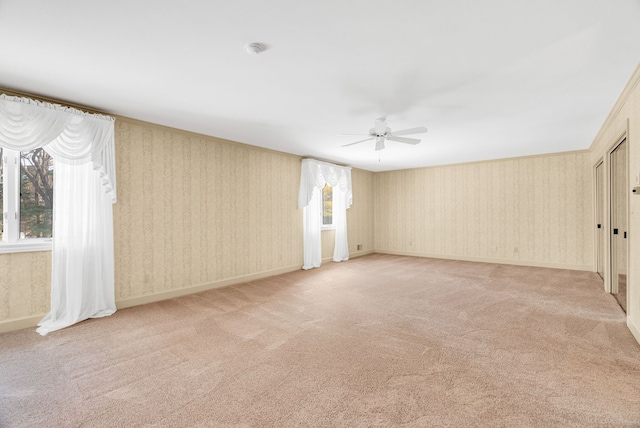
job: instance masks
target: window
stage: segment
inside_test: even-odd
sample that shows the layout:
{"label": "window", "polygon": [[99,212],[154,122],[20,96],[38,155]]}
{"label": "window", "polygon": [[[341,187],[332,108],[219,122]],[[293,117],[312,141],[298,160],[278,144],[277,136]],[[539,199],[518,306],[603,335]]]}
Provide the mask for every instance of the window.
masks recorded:
{"label": "window", "polygon": [[332,213],[333,199],[333,192],[332,187],[326,184],[322,190],[322,229],[333,229],[333,217]]}
{"label": "window", "polygon": [[0,148],[0,157],[2,161],[0,168],[0,207],[2,212],[0,234],[0,252],[10,252],[44,250],[51,248],[53,209],[53,158],[41,148],[23,152]]}

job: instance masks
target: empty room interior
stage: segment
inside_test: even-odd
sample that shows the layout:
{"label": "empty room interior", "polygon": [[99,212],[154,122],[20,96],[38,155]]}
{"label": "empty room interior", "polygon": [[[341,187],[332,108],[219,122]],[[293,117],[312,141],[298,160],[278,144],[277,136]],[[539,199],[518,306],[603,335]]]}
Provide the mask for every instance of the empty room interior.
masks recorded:
{"label": "empty room interior", "polygon": [[0,1],[0,183],[3,220],[0,243],[0,427],[62,426],[545,426],[640,426],[640,237],[640,123],[639,2],[601,2],[427,2],[217,2],[53,2]]}

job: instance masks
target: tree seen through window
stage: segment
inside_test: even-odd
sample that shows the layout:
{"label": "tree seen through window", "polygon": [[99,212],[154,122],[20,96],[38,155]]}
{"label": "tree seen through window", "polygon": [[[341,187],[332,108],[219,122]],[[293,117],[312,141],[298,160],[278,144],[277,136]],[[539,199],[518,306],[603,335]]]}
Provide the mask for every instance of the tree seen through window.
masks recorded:
{"label": "tree seen through window", "polygon": [[332,212],[333,194],[332,187],[326,184],[322,190],[322,207],[323,225],[327,226],[332,224]]}
{"label": "tree seen through window", "polygon": [[53,190],[53,158],[41,148],[21,153],[20,190],[20,238],[52,237]]}

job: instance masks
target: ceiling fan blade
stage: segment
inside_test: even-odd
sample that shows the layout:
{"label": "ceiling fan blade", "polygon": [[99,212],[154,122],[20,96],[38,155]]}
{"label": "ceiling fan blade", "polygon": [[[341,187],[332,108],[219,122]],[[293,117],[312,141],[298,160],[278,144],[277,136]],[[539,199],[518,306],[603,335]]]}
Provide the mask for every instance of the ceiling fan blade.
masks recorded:
{"label": "ceiling fan blade", "polygon": [[414,128],[391,132],[392,137],[393,136],[399,136],[406,135],[423,133],[427,132],[427,128],[425,127],[417,127],[415,128]]}
{"label": "ceiling fan blade", "polygon": [[420,139],[408,138],[402,137],[388,136],[387,139],[393,141],[410,144],[415,144],[413,145],[420,143],[421,141]]}
{"label": "ceiling fan blade", "polygon": [[362,140],[347,144],[341,146],[344,147],[350,146],[352,145],[367,141],[372,140],[376,137],[372,137],[370,138],[364,139]]}
{"label": "ceiling fan blade", "polygon": [[379,137],[376,140],[376,144],[375,151],[377,151],[381,150],[385,148],[384,140],[386,139]]}

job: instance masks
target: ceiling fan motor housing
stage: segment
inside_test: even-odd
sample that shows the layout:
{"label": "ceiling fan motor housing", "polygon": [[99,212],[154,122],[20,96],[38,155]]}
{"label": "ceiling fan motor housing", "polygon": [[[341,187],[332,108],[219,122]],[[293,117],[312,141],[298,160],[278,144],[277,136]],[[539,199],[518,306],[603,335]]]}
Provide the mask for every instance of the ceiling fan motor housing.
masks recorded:
{"label": "ceiling fan motor housing", "polygon": [[375,128],[371,128],[369,132],[369,133],[371,136],[380,137],[386,137],[391,131],[389,127],[385,127],[384,132],[380,132],[380,130]]}

